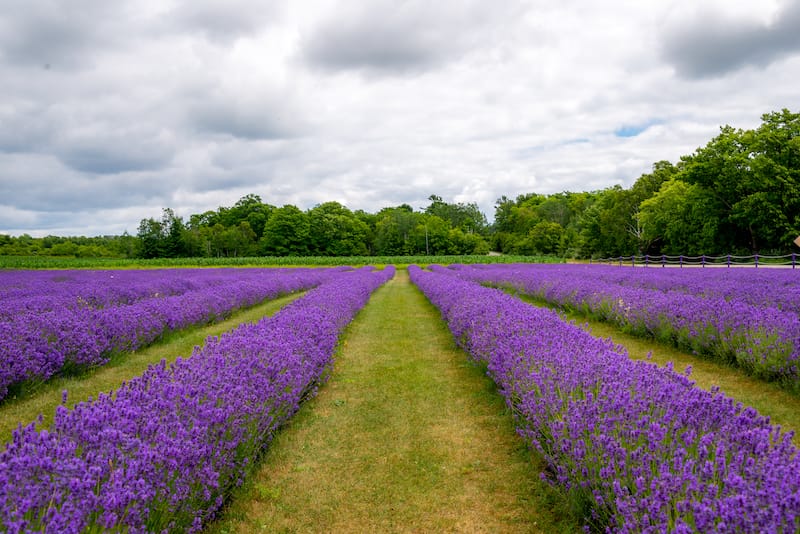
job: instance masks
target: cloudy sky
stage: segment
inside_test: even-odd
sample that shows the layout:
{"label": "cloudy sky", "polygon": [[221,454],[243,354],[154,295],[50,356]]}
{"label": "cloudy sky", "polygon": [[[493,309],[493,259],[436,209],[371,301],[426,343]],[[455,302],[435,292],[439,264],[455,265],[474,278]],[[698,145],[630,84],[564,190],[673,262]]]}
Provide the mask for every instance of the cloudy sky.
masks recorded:
{"label": "cloudy sky", "polygon": [[141,218],[159,217],[164,206],[183,216],[231,205],[250,192],[272,205],[293,204],[305,210],[328,200],[371,212],[403,203],[422,209],[432,193],[450,202],[477,202],[491,221],[496,198],[532,192],[589,191],[619,184],[628,187],[657,160],[675,161],[710,141],[725,123],[738,128],[757,128],[762,114],[786,108],[798,112],[800,72],[800,1],[794,0],[557,0],[501,1],[353,0],[2,0],[0,7],[0,233],[46,235],[135,234]]}

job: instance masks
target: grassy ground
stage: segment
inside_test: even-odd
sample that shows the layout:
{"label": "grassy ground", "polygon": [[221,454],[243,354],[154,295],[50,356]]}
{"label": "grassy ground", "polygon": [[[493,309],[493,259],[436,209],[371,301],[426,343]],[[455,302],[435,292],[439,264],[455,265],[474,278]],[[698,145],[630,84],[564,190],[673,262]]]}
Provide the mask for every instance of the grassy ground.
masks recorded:
{"label": "grassy ground", "polygon": [[208,532],[573,532],[580,529],[567,515],[559,495],[538,478],[543,467],[515,433],[510,414],[485,373],[457,348],[437,312],[409,282],[405,270],[400,270],[394,280],[378,290],[349,328],[342,342],[331,378],[276,437],[259,468],[237,492],[219,522],[209,526]]}
{"label": "grassy ground", "polygon": [[142,374],[149,365],[157,363],[164,359],[170,363],[178,357],[188,357],[195,346],[203,344],[208,336],[216,336],[244,322],[254,322],[266,315],[270,315],[292,300],[298,297],[298,293],[262,303],[256,306],[234,312],[228,319],[211,325],[190,328],[166,334],[162,340],[139,351],[117,355],[105,366],[93,369],[79,376],[58,377],[4,399],[0,405],[0,444],[11,440],[13,431],[20,423],[27,424],[43,413],[45,426],[51,422],[56,408],[61,402],[63,390],[68,390],[67,406],[71,407],[91,396],[96,398],[99,393],[115,390],[125,381]]}

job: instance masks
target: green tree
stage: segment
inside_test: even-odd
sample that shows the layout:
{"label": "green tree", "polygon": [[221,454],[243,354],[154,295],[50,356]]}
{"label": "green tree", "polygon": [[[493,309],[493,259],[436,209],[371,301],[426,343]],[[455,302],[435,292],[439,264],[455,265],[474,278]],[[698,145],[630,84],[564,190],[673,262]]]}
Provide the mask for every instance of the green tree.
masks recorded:
{"label": "green tree", "polygon": [[733,206],[731,220],[740,227],[746,226],[758,239],[750,242],[753,250],[764,249],[778,251],[790,251],[792,242],[800,232],[800,114],[784,109],[779,112],[768,113],[762,116],[762,124],[752,135],[745,138],[752,159],[751,168],[754,175],[756,187]]}
{"label": "green tree", "polygon": [[143,258],[152,258],[161,257],[163,253],[163,228],[161,222],[152,218],[149,218],[141,220],[137,234],[139,245],[137,252],[137,256]]}
{"label": "green tree", "polygon": [[53,244],[49,249],[49,254],[55,256],[78,256],[79,250],[79,246],[70,240],[66,240]]}
{"label": "green tree", "polygon": [[378,212],[375,233],[375,255],[404,255],[413,253],[414,247],[412,240],[412,232],[417,225],[418,216],[409,205],[405,204],[392,208],[384,208]]}
{"label": "green tree", "polygon": [[415,214],[415,224],[410,234],[408,254],[423,255],[439,255],[449,253],[450,247],[449,233],[451,229],[450,223],[438,216],[425,213],[423,214]]}
{"label": "green tree", "polygon": [[198,214],[194,214],[190,215],[187,227],[190,229],[198,229],[202,227],[210,227],[220,222],[219,213],[215,211],[211,210]]}
{"label": "green tree", "polygon": [[310,223],[308,215],[293,205],[284,205],[283,207],[275,209],[265,225],[262,238],[259,243],[262,253],[271,256],[305,256],[309,254]]}
{"label": "green tree", "polygon": [[184,241],[185,227],[181,218],[175,214],[171,208],[163,208],[161,221],[152,218],[144,219],[140,222],[138,233],[139,246],[137,256],[144,258],[169,257],[181,257],[187,255],[187,247]]}
{"label": "green tree", "polygon": [[459,228],[452,228],[449,232],[448,237],[449,247],[446,253],[457,255],[485,255],[489,253],[490,249],[489,243],[482,235],[475,233],[465,233]]}
{"label": "green tree", "polygon": [[182,218],[176,215],[173,210],[166,207],[163,211],[161,224],[163,236],[162,244],[163,242],[162,255],[165,257],[175,258],[176,257],[183,257],[187,255],[187,251],[186,246],[183,240],[185,227]]}
{"label": "green tree", "polygon": [[458,228],[467,233],[474,232],[481,233],[485,233],[488,228],[486,217],[480,210],[476,203],[445,203],[439,195],[430,195],[428,199],[432,202],[425,210],[425,214],[438,216],[443,220],[448,222],[452,228]]}
{"label": "green tree", "polygon": [[262,202],[260,196],[253,194],[249,194],[239,199],[231,208],[220,207],[218,211],[218,221],[224,226],[229,228],[238,226],[243,222],[247,222],[258,239],[263,235],[264,226],[275,207]]}
{"label": "green tree", "polygon": [[528,236],[533,252],[537,254],[553,255],[558,253],[564,232],[563,228],[558,222],[541,221],[530,230]]}
{"label": "green tree", "polygon": [[733,207],[745,194],[756,185],[752,183],[751,162],[748,149],[744,143],[744,132],[725,125],[717,137],[691,155],[682,158],[684,169],[680,177],[685,182],[701,187],[710,193],[717,201],[721,211],[717,215],[719,222],[716,248],[744,252],[750,249],[755,237],[749,228],[741,228],[730,218]]}
{"label": "green tree", "polygon": [[720,208],[717,242],[721,247],[736,251],[784,251],[792,249],[791,243],[800,230],[800,114],[784,110],[763,115],[761,126],[755,130],[743,130],[725,126],[721,128],[720,134],[693,154],[684,158],[684,169],[680,179],[704,188],[718,200]]}
{"label": "green tree", "polygon": [[700,186],[686,183],[677,178],[663,184],[660,190],[652,197],[642,202],[639,212],[640,221],[648,239],[658,245],[658,252],[670,255],[697,255],[721,253],[716,242],[719,221],[716,215],[719,211],[718,200]]}
{"label": "green tree", "polygon": [[366,233],[364,237],[364,243],[366,250],[366,255],[372,255],[375,253],[375,249],[376,227],[378,219],[378,215],[368,213],[363,210],[356,210],[354,213],[355,218],[364,224],[366,229]]}
{"label": "green tree", "polygon": [[316,206],[308,212],[310,227],[310,245],[312,254],[324,256],[359,256],[368,254],[366,242],[369,229],[367,224],[354,215],[350,210],[337,202],[327,202]]}
{"label": "green tree", "polygon": [[630,192],[617,185],[597,193],[596,201],[584,212],[581,224],[581,236],[583,243],[582,255],[589,256],[612,257],[623,255],[629,255],[639,252],[640,246],[640,230],[634,218],[638,208],[638,203]]}

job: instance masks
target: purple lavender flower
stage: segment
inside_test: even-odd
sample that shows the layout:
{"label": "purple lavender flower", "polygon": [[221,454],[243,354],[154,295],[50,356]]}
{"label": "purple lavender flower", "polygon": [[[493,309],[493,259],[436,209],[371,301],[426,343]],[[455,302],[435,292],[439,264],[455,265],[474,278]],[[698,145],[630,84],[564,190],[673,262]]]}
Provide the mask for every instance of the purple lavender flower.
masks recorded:
{"label": "purple lavender flower", "polygon": [[220,508],[229,489],[238,485],[277,430],[328,375],[339,333],[368,299],[372,291],[395,274],[393,266],[378,272],[370,269],[330,271],[320,285],[272,316],[211,339],[186,359],[178,359],[173,365],[157,364],[113,393],[77,405],[72,411],[59,405],[52,428],[39,430],[32,424],[18,429],[0,457],[0,522],[8,532],[40,531],[81,532],[87,529],[139,532],[165,531],[196,531]]}
{"label": "purple lavender flower", "polygon": [[6,395],[10,385],[29,380],[45,380],[57,373],[76,368],[104,365],[112,354],[137,349],[151,343],[168,331],[219,320],[235,309],[288,293],[313,287],[341,269],[175,269],[169,270],[93,271],[0,271],[0,400]]}
{"label": "purple lavender flower", "polygon": [[795,532],[800,530],[800,456],[791,442],[792,434],[782,432],[765,418],[718,392],[699,389],[684,375],[648,362],[629,360],[622,349],[562,320],[555,312],[526,304],[500,290],[481,286],[458,277],[460,270],[434,268],[432,273],[410,266],[411,279],[439,309],[458,343],[476,359],[484,362],[515,415],[520,435],[541,454],[549,466],[545,477],[562,486],[590,510],[585,521],[595,529],[617,532]]}
{"label": "purple lavender flower", "polygon": [[791,270],[691,269],[622,269],[617,267],[590,265],[518,265],[499,265],[456,266],[452,269],[462,278],[500,287],[508,287],[557,305],[581,311],[620,326],[623,330],[650,336],[689,351],[735,365],[756,377],[778,381],[792,389],[800,389],[800,286],[796,272]]}

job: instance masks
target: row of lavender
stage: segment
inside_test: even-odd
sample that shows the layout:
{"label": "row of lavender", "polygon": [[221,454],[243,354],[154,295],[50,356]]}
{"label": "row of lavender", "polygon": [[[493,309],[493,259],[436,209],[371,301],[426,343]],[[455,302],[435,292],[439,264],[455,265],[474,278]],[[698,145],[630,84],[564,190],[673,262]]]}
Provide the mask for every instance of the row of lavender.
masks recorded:
{"label": "row of lavender", "polygon": [[[567,265],[554,266],[517,264],[513,266],[458,266],[453,268],[465,279],[501,286],[511,286],[521,292],[560,306],[576,309],[617,325],[630,332],[651,336],[684,349],[735,365],[758,378],[779,381],[792,389],[800,389],[800,319],[798,302],[788,303],[778,294],[797,295],[800,282],[796,272],[788,270],[765,270],[754,279],[755,270],[691,269],[692,282],[683,271],[672,269],[622,269],[618,267]],[[773,297],[776,302],[783,302],[784,310],[771,304]],[[676,288],[671,290],[670,279]],[[738,284],[740,292],[733,291]]]}
{"label": "row of lavender", "polygon": [[717,391],[701,391],[685,376],[647,362],[629,360],[620,347],[593,337],[577,326],[563,321],[554,311],[533,307],[499,290],[463,280],[452,271],[426,272],[413,266],[408,269],[412,280],[440,310],[459,344],[476,359],[487,363],[489,371],[516,415],[519,432],[544,456],[550,468],[549,478],[566,488],[575,500],[587,510],[586,522],[595,528],[618,532],[797,532],[800,528],[800,458],[789,433],[783,433],[750,408],[744,408]]}
{"label": "row of lavender", "polygon": [[714,268],[697,269],[691,268],[682,269],[664,268],[635,268],[601,265],[561,265],[581,276],[587,275],[610,284],[659,290],[665,292],[675,291],[699,296],[741,301],[756,306],[771,306],[787,311],[800,312],[800,275],[797,270],[769,268],[758,269]]}
{"label": "row of lavender", "polygon": [[[20,312],[44,312],[59,308],[102,307],[110,305],[130,304],[144,298],[161,297],[181,294],[210,286],[224,284],[229,278],[230,269],[161,269],[153,270],[133,269],[129,270],[14,270],[0,271],[0,302],[4,303],[0,315],[0,320],[5,320]],[[255,274],[257,269],[248,269],[241,272],[246,277]]]}
{"label": "row of lavender", "polygon": [[112,354],[136,349],[151,343],[168,331],[221,319],[235,309],[291,292],[310,288],[320,283],[335,271],[323,269],[175,269],[169,270],[111,271],[0,271],[1,294],[0,305],[0,399],[4,398],[13,384],[33,380],[45,380],[66,369],[106,364]]}
{"label": "row of lavender", "polygon": [[339,333],[367,301],[372,291],[394,275],[393,266],[377,272],[367,268],[335,275],[276,314],[257,323],[243,325],[196,350],[191,357],[167,367],[163,362],[127,383],[114,394],[77,405],[72,411],[60,406],[50,430],[37,430],[34,424],[18,429],[0,458],[0,522],[8,532],[79,532],[90,530],[145,532],[198,530],[219,509],[230,489],[241,483],[255,457],[266,447],[277,428],[296,411],[302,399],[311,394],[330,368]]}

